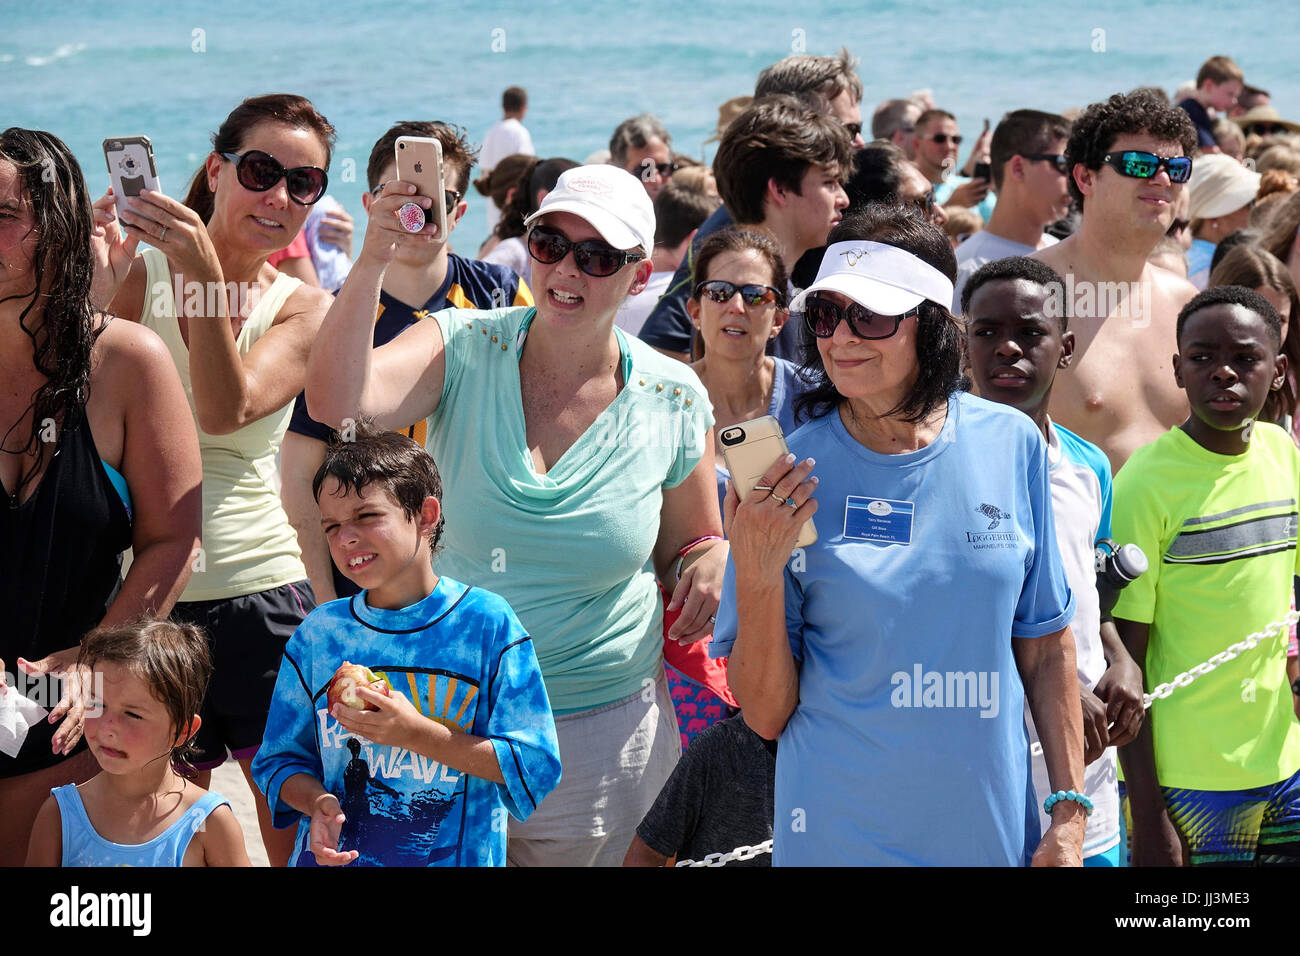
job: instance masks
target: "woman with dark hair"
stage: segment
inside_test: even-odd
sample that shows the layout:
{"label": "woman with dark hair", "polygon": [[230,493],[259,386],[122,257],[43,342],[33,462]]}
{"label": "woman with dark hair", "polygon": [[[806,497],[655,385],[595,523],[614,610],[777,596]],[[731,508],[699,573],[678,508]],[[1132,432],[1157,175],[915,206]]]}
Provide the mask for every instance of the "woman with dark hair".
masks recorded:
{"label": "woman with dark hair", "polygon": [[[834,228],[817,280],[791,304],[807,324],[806,361],[818,384],[796,405],[813,416],[788,441],[794,454],[777,461],[743,502],[729,489],[725,505],[731,551],[711,654],[729,657],[729,681],[751,727],[766,739],[778,738],[774,865],[905,864],[1000,865],[1080,864],[1084,818],[1082,729],[1070,623],[1074,604],[1055,543],[1046,448],[1029,417],[969,395],[960,373],[960,332],[949,310],[957,264],[949,243],[916,210],[873,205]],[[1040,843],[1023,709],[1027,692],[1055,794],[1049,799],[1052,824]],[[790,557],[801,526],[820,510],[817,543]]]}
{"label": "woman with dark hair", "polygon": [[1300,287],[1300,191],[1291,194],[1287,199],[1275,204],[1268,219],[1262,228],[1262,237],[1259,244],[1287,266],[1295,283]]}
{"label": "woman with dark hair", "polygon": [[1300,399],[1297,393],[1296,375],[1300,367],[1300,303],[1295,282],[1284,264],[1273,254],[1255,244],[1244,244],[1230,250],[1210,274],[1208,286],[1241,286],[1259,292],[1277,310],[1282,320],[1282,351],[1287,359],[1288,372],[1280,389],[1270,393],[1261,413],[1261,418],[1279,425],[1294,434],[1297,403]]}
{"label": "woman with dark hair", "polygon": [[[167,615],[185,584],[200,525],[200,458],[194,428],[184,409],[182,385],[160,341],[148,330],[110,319],[92,306],[92,282],[104,243],[78,163],[64,144],[48,133],[12,128],[0,133],[0,447],[0,597],[7,614],[0,636],[0,683],[13,683],[0,694],[0,708],[17,710],[31,726],[15,735],[0,729],[0,865],[22,865],[34,817],[53,787],[88,780],[98,769],[82,742],[86,690],[81,679],[66,679],[53,691],[53,679],[80,675],[76,662],[81,638],[98,624],[114,625],[141,615]],[[135,557],[123,581],[121,553],[130,547]]]}
{"label": "woman with dark hair", "polygon": [[[480,194],[487,197],[497,211],[498,218],[514,199],[539,161],[535,156],[524,154],[512,154],[499,161],[491,171],[480,176],[473,184]],[[494,224],[488,237],[479,247],[477,258],[481,259],[493,250],[501,241]]]}
{"label": "woman with dark hair", "polygon": [[526,231],[525,220],[536,212],[545,196],[553,189],[562,173],[579,165],[575,161],[563,158],[540,160],[534,157],[530,166],[520,174],[519,184],[510,200],[503,209],[501,218],[493,233],[499,241],[491,251],[482,257],[482,261],[507,266],[531,287],[532,261],[527,250],[524,237]]}
{"label": "woman with dark hair", "polygon": [[[207,630],[215,665],[197,740],[201,787],[230,750],[253,788],[248,766],[260,743],[284,644],[315,603],[294,531],[280,503],[276,457],[298,393],[304,385],[308,353],[332,296],[277,271],[266,259],[298,235],[311,207],[325,193],[334,128],[301,96],[275,94],[244,100],[223,122],[183,204],[156,191],[125,199],[107,195],[96,204],[114,239],[109,255],[116,287],[111,311],[152,328],[162,337],[181,376],[199,432],[203,461],[203,532],[193,576],[175,608],[174,617]],[[272,864],[285,865],[292,847],[293,831],[274,831],[264,798],[256,803],[263,840]],[[119,238],[110,211],[115,204],[128,238]],[[154,247],[131,257],[142,240]]]}

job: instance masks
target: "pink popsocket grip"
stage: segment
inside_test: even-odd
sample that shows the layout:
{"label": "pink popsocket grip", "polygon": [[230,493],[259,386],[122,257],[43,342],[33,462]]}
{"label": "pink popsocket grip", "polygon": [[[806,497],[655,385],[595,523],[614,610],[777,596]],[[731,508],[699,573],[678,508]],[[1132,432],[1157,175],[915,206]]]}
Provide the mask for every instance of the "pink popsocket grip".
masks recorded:
{"label": "pink popsocket grip", "polygon": [[398,209],[398,217],[404,229],[411,233],[421,232],[425,224],[425,213],[421,206],[414,202],[407,202]]}

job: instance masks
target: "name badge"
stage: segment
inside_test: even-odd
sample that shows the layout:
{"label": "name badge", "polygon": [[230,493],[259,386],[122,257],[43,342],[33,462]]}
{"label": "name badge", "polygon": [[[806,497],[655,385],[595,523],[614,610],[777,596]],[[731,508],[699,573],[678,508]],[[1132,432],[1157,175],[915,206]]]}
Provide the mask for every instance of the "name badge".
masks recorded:
{"label": "name badge", "polygon": [[850,495],[846,497],[843,537],[852,539],[890,544],[911,545],[914,503],[910,501],[874,498]]}

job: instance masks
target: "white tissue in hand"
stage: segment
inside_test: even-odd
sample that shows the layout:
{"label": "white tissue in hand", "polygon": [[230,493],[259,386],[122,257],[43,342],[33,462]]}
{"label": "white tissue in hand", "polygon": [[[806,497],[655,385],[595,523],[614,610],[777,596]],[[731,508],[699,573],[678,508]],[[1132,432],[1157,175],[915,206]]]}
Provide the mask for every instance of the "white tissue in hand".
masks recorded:
{"label": "white tissue in hand", "polygon": [[46,718],[48,711],[13,688],[8,686],[0,690],[0,752],[11,758],[17,757],[30,728]]}

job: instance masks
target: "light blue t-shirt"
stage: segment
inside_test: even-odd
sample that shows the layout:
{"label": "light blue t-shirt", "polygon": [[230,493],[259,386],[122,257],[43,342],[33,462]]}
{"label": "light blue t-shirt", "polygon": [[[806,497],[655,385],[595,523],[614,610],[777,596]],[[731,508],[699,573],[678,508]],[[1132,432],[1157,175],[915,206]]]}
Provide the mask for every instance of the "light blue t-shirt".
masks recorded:
{"label": "light blue t-shirt", "polygon": [[[940,183],[936,184],[934,189],[936,202],[941,205],[947,201],[958,186],[971,182],[973,178],[960,175],[952,175]],[[986,224],[989,220],[996,204],[996,193],[990,188],[981,202],[974,208]]]}
{"label": "light blue t-shirt", "polygon": [[[778,741],[774,865],[1021,865],[1029,861],[1039,836],[1024,718],[1024,694],[1010,638],[1037,638],[1066,627],[1075,609],[1055,542],[1045,441],[1028,416],[959,391],[951,396],[940,437],[920,451],[898,455],[876,454],[851,437],[834,410],[801,427],[788,442],[798,458],[816,458],[819,542],[794,554],[785,569],[785,612],[791,650],[800,667],[798,704]],[[729,656],[737,629],[734,565],[729,563],[710,655]]]}
{"label": "light blue t-shirt", "polygon": [[1204,290],[1207,286],[1214,254],[1218,245],[1207,240],[1197,238],[1193,239],[1192,243],[1185,256],[1187,264],[1188,280],[1199,290]]}
{"label": "light blue t-shirt", "polygon": [[694,371],[616,328],[625,387],[544,476],[537,473],[528,445],[518,365],[536,309],[524,307],[500,310],[447,310],[435,314],[446,342],[446,376],[440,404],[428,421],[426,444],[442,475],[445,528],[439,571],[503,595],[533,638],[552,707],[559,713],[591,709],[635,695],[662,670],[662,603],[651,559],[659,532],[664,490],[684,482],[702,456],[713,419],[707,396]]}
{"label": "light blue t-shirt", "polygon": [[218,807],[229,804],[225,798],[214,792],[203,793],[166,831],[144,844],[132,845],[117,844],[107,840],[96,831],[87,814],[76,785],[69,784],[51,790],[60,812],[62,849],[61,866],[69,867],[179,867],[195,832],[202,828],[207,817]]}
{"label": "light blue t-shirt", "polygon": [[[366,592],[319,606],[303,621],[285,647],[262,742],[252,765],[252,775],[267,798],[277,828],[299,823],[292,865],[313,866],[308,819],[279,798],[283,783],[296,773],[308,773],[338,797],[345,817],[338,849],[359,851],[354,865],[443,866],[505,866],[507,813],[524,821],[560,780],[561,766],[553,719],[530,638],[502,598],[443,576],[428,598],[401,610],[383,610],[366,605]],[[423,716],[458,731],[490,739],[505,783],[496,784],[402,747],[376,744],[347,732],[327,710],[327,687],[344,659],[369,668],[393,690],[406,696]]]}

